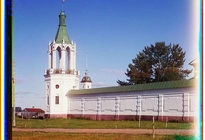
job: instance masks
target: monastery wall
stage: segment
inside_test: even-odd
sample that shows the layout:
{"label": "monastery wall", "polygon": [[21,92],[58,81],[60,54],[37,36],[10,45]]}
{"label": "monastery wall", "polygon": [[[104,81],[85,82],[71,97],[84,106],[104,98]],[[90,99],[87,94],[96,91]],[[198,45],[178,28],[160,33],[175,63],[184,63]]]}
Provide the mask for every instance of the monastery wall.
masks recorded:
{"label": "monastery wall", "polygon": [[74,95],[68,96],[68,117],[77,117],[88,118],[96,120],[132,120],[134,119],[138,121],[139,117],[143,120],[152,119],[153,115],[157,120],[165,121],[167,119],[170,121],[177,121],[175,120],[182,121],[182,120],[189,121],[193,121],[194,117],[196,117],[197,113],[197,95],[198,93],[194,90],[189,88],[189,89],[183,88],[185,89],[174,89],[143,91],[139,92],[117,93],[91,94],[81,95]]}

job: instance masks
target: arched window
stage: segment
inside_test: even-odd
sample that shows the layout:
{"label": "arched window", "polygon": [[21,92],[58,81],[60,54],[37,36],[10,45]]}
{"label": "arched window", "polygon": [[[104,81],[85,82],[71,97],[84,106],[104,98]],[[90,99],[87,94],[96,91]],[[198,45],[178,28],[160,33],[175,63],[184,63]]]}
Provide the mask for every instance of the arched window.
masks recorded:
{"label": "arched window", "polygon": [[47,95],[47,105],[49,105],[49,95]]}
{"label": "arched window", "polygon": [[65,66],[66,69],[70,69],[69,65],[70,67],[70,48],[68,46],[66,49],[66,57],[65,55],[66,59]]}
{"label": "arched window", "polygon": [[59,96],[55,96],[55,104],[59,104]]}
{"label": "arched window", "polygon": [[61,48],[59,46],[56,51],[56,68],[59,69],[61,65],[61,57],[62,59]]}

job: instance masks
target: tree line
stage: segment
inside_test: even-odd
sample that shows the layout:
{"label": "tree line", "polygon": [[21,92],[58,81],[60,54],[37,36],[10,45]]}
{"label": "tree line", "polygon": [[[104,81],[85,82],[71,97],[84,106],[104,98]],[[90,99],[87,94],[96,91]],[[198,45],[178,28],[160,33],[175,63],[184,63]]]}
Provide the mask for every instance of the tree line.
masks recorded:
{"label": "tree line", "polygon": [[145,46],[143,50],[136,55],[136,56],[128,66],[128,68],[125,74],[125,75],[129,78],[125,81],[118,80],[117,83],[122,86],[125,85],[133,85],[147,83],[160,82],[177,80],[181,80],[186,79],[186,78],[192,71],[193,70],[183,69],[183,64],[184,66],[186,52],[183,51],[181,46],[178,45],[180,44],[173,44],[166,45],[165,42],[156,42],[155,45]]}

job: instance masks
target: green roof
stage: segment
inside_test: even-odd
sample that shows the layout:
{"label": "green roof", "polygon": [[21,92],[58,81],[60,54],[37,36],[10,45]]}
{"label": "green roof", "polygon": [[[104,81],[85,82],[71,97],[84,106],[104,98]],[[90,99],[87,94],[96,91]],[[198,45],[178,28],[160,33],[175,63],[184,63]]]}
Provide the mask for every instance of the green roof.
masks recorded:
{"label": "green roof", "polygon": [[102,88],[83,89],[77,90],[72,90],[68,91],[67,95],[72,95],[89,94],[105,93],[109,93],[130,92],[138,91],[153,90],[165,89],[178,88],[183,88],[192,87],[196,86],[197,81],[196,79],[193,79],[189,80],[180,80],[176,81],[160,82],[144,84],[133,85],[125,86],[106,87]]}
{"label": "green roof", "polygon": [[71,42],[68,35],[65,22],[66,14],[65,16],[64,12],[61,12],[59,16],[59,25],[58,30],[55,37],[55,42],[58,43],[62,43],[62,40],[64,40],[64,42],[70,44]]}

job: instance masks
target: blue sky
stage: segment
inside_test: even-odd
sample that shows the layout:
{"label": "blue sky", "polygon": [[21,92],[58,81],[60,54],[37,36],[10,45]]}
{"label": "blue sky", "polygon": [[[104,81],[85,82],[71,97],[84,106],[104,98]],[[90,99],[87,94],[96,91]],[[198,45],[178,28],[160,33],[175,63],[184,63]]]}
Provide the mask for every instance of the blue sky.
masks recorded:
{"label": "blue sky", "polygon": [[[67,29],[70,39],[77,43],[77,68],[81,73],[81,79],[84,74],[86,66],[86,49],[88,52],[88,72],[93,82],[93,87],[117,86],[116,80],[126,80],[125,74],[128,65],[137,54],[144,49],[144,46],[148,46],[157,42],[163,41],[167,43],[178,44],[186,51],[186,60],[183,68],[191,69],[193,68],[187,64],[197,57],[198,43],[196,37],[198,33],[198,29],[196,25],[198,17],[193,14],[198,9],[194,9],[192,5],[192,0],[155,0],[153,1],[147,0],[66,0],[63,6],[66,16],[66,21]],[[58,27],[58,16],[61,10],[61,0],[46,1],[38,0],[13,0],[13,22],[15,70],[16,84],[15,82],[16,105],[23,108],[32,106],[39,107],[44,109],[44,97],[45,91],[44,86],[44,71],[48,66],[48,55],[47,57],[48,42],[54,40]]]}

